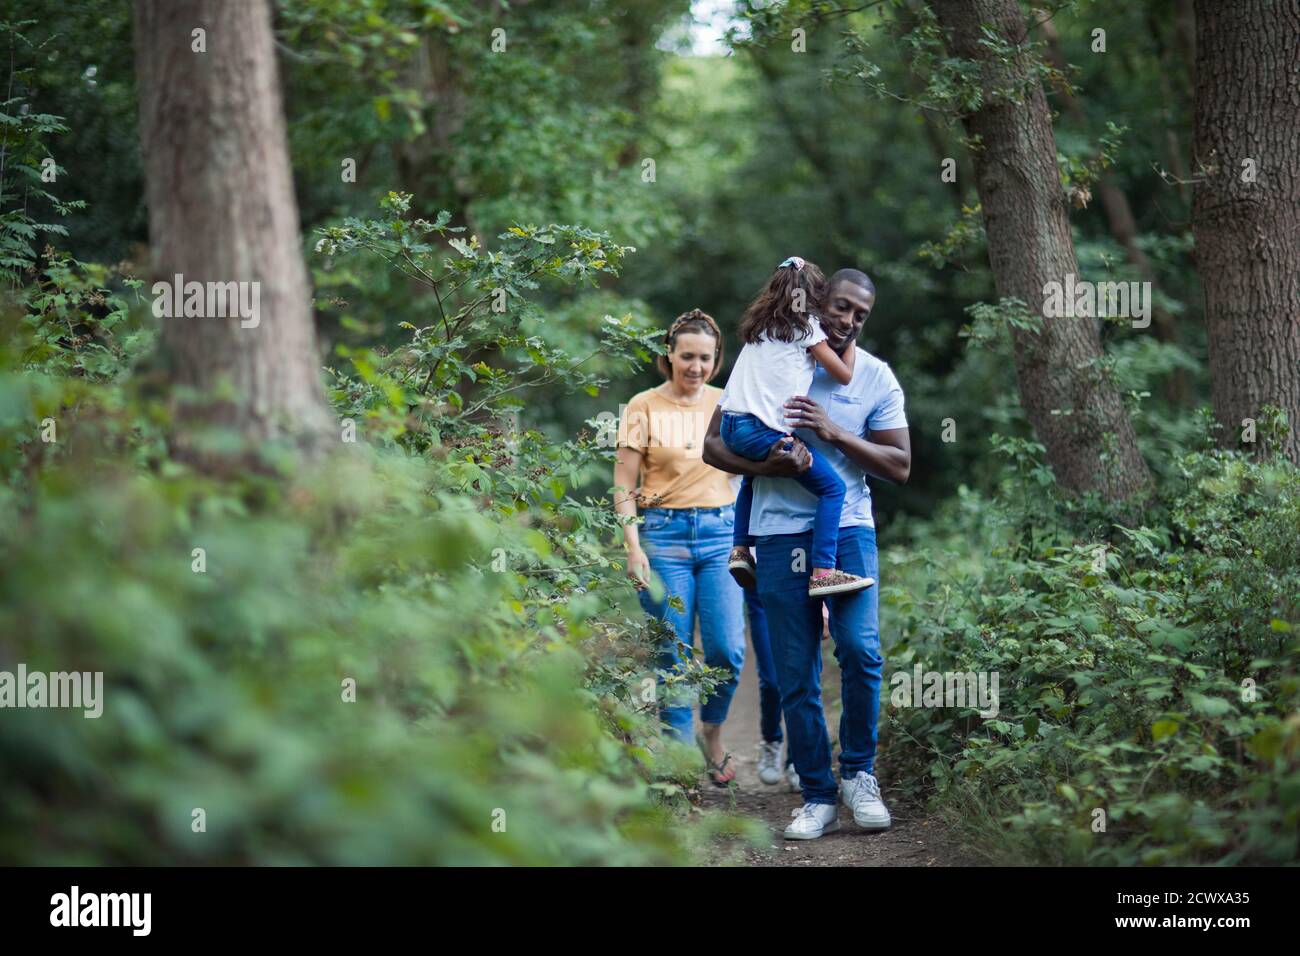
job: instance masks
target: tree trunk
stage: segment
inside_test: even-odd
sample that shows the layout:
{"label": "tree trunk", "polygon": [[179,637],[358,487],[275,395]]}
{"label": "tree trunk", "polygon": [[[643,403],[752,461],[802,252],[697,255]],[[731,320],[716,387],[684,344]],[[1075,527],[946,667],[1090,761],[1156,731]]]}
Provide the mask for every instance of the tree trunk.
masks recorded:
{"label": "tree trunk", "polygon": [[1291,430],[1281,450],[1292,461],[1300,464],[1300,94],[1295,71],[1300,59],[1300,0],[1244,0],[1230,5],[1212,0],[1198,0],[1194,147],[1198,180],[1194,190],[1193,223],[1199,272],[1204,290],[1213,405],[1225,445],[1239,448],[1245,419],[1259,419],[1264,403],[1286,410]]}
{"label": "tree trunk", "polygon": [[[259,307],[241,312],[204,295],[201,315],[162,317],[163,343],[171,363],[172,384],[195,398],[178,400],[174,453],[213,471],[247,456],[211,451],[209,428],[237,434],[247,450],[268,440],[288,441],[302,454],[311,455],[339,437],[324,397],[289,156],[268,0],[135,0],[135,22],[142,143],[154,278],[173,286],[180,275],[185,283],[241,283],[246,304]],[[195,30],[202,30],[206,52],[196,52]]]}
{"label": "tree trunk", "polygon": [[[1103,354],[1096,326],[1091,319],[1044,316],[1045,286],[1078,272],[1050,116],[1041,82],[1033,75],[1024,19],[1017,0],[931,0],[951,56],[980,63],[983,97],[979,108],[961,118],[969,138],[979,143],[973,156],[991,263],[999,297],[1020,299],[1042,318],[1041,331],[1012,329],[1017,377],[1022,404],[1060,485],[1069,492],[1097,491],[1113,502],[1140,496],[1150,485],[1150,474],[1138,448],[1132,424],[1117,389],[1101,370]],[[1005,60],[993,54],[985,43],[984,28],[1020,48]],[[1021,91],[1017,98],[1002,93],[1009,89]]]}

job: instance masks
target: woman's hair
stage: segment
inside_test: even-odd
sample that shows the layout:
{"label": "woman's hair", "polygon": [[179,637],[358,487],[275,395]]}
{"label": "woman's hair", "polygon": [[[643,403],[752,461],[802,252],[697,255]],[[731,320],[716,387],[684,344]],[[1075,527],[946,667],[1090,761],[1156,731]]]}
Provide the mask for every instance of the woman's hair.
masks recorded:
{"label": "woman's hair", "polygon": [[822,310],[827,289],[825,277],[816,265],[797,257],[791,257],[778,266],[764,288],[748,307],[740,323],[739,334],[744,343],[756,343],[763,337],[787,342],[798,340],[810,332],[809,313],[818,313]]}
{"label": "woman's hair", "polygon": [[[723,363],[723,340],[721,332],[715,320],[709,315],[697,308],[677,316],[665,336],[666,349],[671,353],[680,334],[698,333],[712,336],[716,344],[713,370],[708,378],[709,382],[720,373]],[[658,355],[655,364],[666,382],[672,378],[671,363],[666,355]]]}

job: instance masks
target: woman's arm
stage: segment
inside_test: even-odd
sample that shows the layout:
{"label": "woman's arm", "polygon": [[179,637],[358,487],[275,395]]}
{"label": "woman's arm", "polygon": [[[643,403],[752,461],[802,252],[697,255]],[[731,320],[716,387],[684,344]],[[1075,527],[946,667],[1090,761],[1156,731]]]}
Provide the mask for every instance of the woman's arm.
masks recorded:
{"label": "woman's arm", "polygon": [[798,396],[785,403],[787,422],[794,428],[807,428],[813,431],[824,441],[833,444],[870,475],[899,484],[905,483],[910,475],[911,455],[909,430],[905,428],[870,432],[870,438],[864,438],[845,430],[834,424],[822,407],[808,397]]}
{"label": "woman's arm", "polygon": [[836,353],[827,341],[822,341],[808,350],[816,360],[841,384],[846,385],[851,382],[855,360],[856,348],[850,348],[847,352],[847,361]]}
{"label": "woman's arm", "polygon": [[720,436],[721,409],[715,409],[709,424],[702,450],[702,458],[705,463],[724,472],[743,475],[774,477],[792,477],[811,467],[811,457],[806,447],[796,439],[776,443],[764,461],[755,461],[741,456],[730,450]]}
{"label": "woman's arm", "polygon": [[[637,515],[636,500],[636,491],[644,454],[638,449],[624,446],[617,449],[614,470],[614,491],[613,498],[615,513],[635,519]],[[638,588],[644,587],[649,578],[649,562],[639,542],[639,529],[635,523],[628,523],[623,526],[624,541],[627,554],[627,574]]]}

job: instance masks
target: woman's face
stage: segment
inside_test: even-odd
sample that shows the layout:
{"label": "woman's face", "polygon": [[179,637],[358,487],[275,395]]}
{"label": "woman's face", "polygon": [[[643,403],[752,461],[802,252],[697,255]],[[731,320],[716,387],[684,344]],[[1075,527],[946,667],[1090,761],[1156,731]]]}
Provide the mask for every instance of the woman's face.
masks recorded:
{"label": "woman's face", "polygon": [[707,382],[713,371],[717,346],[716,340],[710,334],[699,332],[686,332],[677,334],[672,349],[668,356],[674,385],[683,390],[694,390]]}

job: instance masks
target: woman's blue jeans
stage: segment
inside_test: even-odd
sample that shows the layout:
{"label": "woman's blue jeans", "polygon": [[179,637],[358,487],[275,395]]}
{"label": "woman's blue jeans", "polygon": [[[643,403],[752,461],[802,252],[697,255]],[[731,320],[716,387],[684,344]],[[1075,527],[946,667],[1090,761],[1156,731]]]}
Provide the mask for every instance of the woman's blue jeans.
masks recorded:
{"label": "woman's blue jeans", "polygon": [[[835,563],[839,525],[845,494],[844,482],[826,457],[810,450],[811,467],[792,478],[818,499],[814,517],[811,557],[812,568],[831,569],[837,567]],[[761,461],[767,457],[773,445],[788,435],[769,427],[754,415],[723,413],[719,436],[731,451],[750,460]],[[749,532],[753,493],[751,476],[745,476],[735,503],[736,515],[734,545],[752,547],[756,541]]]}
{"label": "woman's blue jeans", "polygon": [[[645,509],[639,537],[652,569],[666,587],[662,601],[655,602],[647,589],[638,593],[645,612],[669,624],[680,642],[692,649],[697,618],[706,665],[729,670],[732,676],[700,704],[700,720],[718,725],[725,720],[743,668],[745,652],[742,590],[726,569],[734,530],[734,507],[730,505],[719,508]],[[660,717],[678,739],[689,742],[693,735],[693,698],[681,693],[671,699],[661,698]],[[657,664],[662,671],[673,671],[683,662],[676,646],[662,647]],[[669,598],[680,598],[682,610],[670,606]]]}

